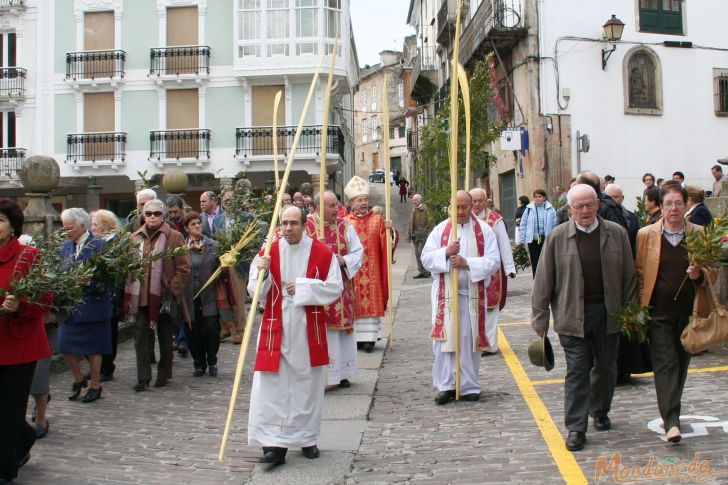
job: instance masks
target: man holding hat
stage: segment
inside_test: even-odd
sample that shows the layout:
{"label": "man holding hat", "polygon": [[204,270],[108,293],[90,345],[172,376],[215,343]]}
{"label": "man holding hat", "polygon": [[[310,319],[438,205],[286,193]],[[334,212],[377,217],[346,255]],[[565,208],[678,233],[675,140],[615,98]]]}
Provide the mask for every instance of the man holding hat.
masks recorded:
{"label": "man holding hat", "polygon": [[354,228],[364,249],[363,263],[353,279],[354,293],[354,326],[358,343],[362,343],[366,352],[372,352],[376,342],[380,337],[380,319],[385,313],[388,296],[388,278],[386,248],[387,228],[391,228],[391,221],[385,221],[383,217],[370,211],[368,202],[369,184],[362,178],[354,176],[345,187],[344,191],[351,204],[352,210],[345,218]]}
{"label": "man holding hat", "polygon": [[564,350],[567,368],[565,387],[565,424],[569,432],[565,447],[572,452],[583,449],[589,414],[594,418],[594,427],[598,432],[611,429],[611,422],[608,415],[617,379],[617,354],[619,346],[619,330],[613,316],[620,308],[636,301],[637,278],[628,235],[624,228],[597,215],[599,204],[596,191],[590,185],[578,184],[569,190],[567,197],[572,220],[556,227],[546,238],[536,272],[532,295],[532,326],[539,336],[543,337],[549,329],[550,307],[553,311],[554,329]]}

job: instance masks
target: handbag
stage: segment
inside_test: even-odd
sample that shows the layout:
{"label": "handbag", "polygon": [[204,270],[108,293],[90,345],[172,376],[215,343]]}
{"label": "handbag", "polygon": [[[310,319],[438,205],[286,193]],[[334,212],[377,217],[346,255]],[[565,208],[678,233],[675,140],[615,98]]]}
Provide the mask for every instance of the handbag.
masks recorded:
{"label": "handbag", "polygon": [[693,313],[688,324],[681,334],[681,342],[685,350],[692,354],[697,354],[707,349],[712,346],[728,341],[728,310],[719,301],[712,281],[709,277],[707,282],[713,307],[708,317],[704,318],[699,317],[697,311],[697,293],[693,309]]}
{"label": "handbag", "polygon": [[177,321],[179,310],[177,303],[173,298],[171,291],[166,291],[165,294],[166,297],[161,304],[159,312],[159,316],[165,315],[169,317],[173,322]]}

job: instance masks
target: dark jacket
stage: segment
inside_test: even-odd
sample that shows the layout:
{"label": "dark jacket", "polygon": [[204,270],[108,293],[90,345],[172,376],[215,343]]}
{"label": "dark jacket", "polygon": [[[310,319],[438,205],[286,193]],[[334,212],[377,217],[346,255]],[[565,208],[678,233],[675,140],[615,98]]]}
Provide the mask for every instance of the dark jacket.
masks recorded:
{"label": "dark jacket", "polygon": [[703,203],[699,203],[693,208],[687,216],[688,221],[693,224],[705,227],[712,221],[712,215],[709,209]]}
{"label": "dark jacket", "polygon": [[[188,251],[191,271],[185,290],[185,297],[191,318],[194,322],[194,297],[213,274],[219,265],[217,242],[203,235],[204,248],[201,253],[193,250]],[[217,316],[219,312],[216,301],[215,284],[211,284],[199,297],[202,305],[202,313],[204,317]]]}
{"label": "dark jacket", "polygon": [[224,231],[226,225],[224,212],[220,209],[218,213],[214,216],[212,224],[213,224],[212,230],[208,221],[208,217],[206,213],[202,212],[200,216],[202,224],[202,231],[203,235],[210,238],[214,238],[213,229],[215,234],[219,231]]}
{"label": "dark jacket", "polygon": [[[108,290],[102,290],[92,281],[84,288],[83,297],[83,301],[76,311],[70,317],[76,322],[95,322],[109,320],[112,315],[112,307],[110,294]],[[74,242],[68,239],[61,245],[60,254],[62,258],[68,259],[71,264],[77,265],[81,264],[89,259],[95,254],[101,251],[106,241],[102,238],[96,238],[89,232],[85,243],[77,257],[74,253]]]}
{"label": "dark jacket", "polygon": [[599,193],[600,205],[598,211],[598,215],[604,219],[618,224],[628,230],[628,225],[620,207],[611,197],[603,193]]}

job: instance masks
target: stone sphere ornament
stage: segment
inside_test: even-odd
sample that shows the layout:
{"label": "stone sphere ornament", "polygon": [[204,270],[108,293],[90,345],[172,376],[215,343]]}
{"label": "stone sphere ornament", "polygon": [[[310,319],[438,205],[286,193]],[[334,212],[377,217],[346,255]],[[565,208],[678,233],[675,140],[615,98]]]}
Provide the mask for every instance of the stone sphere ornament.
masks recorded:
{"label": "stone sphere ornament", "polygon": [[56,160],[49,156],[43,155],[34,155],[23,160],[19,174],[20,179],[23,186],[28,193],[47,193],[52,191],[58,186],[60,179],[60,172],[59,165]]}
{"label": "stone sphere ornament", "polygon": [[187,188],[189,184],[189,177],[183,170],[176,168],[167,171],[164,175],[162,181],[162,185],[165,191],[169,194],[179,194],[184,192]]}
{"label": "stone sphere ornament", "polygon": [[240,178],[235,184],[235,192],[242,194],[250,194],[252,190],[252,183],[249,179],[245,178]]}

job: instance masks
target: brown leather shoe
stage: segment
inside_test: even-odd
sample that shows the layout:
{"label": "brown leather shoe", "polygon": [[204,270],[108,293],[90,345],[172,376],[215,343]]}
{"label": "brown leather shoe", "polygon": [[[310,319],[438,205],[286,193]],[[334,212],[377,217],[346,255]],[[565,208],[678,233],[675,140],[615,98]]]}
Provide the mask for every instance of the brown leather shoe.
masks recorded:
{"label": "brown leather shoe", "polygon": [[241,345],[243,341],[243,336],[241,335],[234,335],[232,340],[233,344],[237,345]]}

